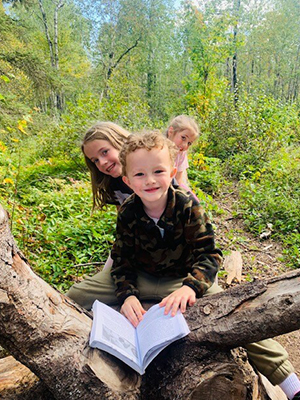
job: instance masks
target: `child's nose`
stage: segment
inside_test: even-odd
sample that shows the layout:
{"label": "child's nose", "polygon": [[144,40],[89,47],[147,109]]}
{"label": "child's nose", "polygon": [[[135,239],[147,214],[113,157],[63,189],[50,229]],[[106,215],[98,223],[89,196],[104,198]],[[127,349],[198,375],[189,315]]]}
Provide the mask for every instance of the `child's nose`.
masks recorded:
{"label": "child's nose", "polygon": [[99,159],[99,164],[100,166],[104,166],[106,163],[107,162],[105,158],[101,157]]}
{"label": "child's nose", "polygon": [[152,175],[148,175],[146,181],[147,184],[153,184],[151,183],[155,182],[155,177]]}

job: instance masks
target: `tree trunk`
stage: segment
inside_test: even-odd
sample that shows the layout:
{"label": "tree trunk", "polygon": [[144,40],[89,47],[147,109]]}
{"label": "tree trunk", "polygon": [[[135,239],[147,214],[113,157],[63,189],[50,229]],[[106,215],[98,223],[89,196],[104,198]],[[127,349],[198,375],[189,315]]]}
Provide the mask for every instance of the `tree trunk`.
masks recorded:
{"label": "tree trunk", "polygon": [[[53,29],[52,39],[50,33],[50,29],[46,12],[43,5],[43,1],[39,0],[39,6],[42,17],[46,39],[48,44],[50,60],[52,68],[55,72],[56,75],[58,75],[59,65],[58,37],[58,13],[60,9],[64,6],[63,0],[56,0],[54,3]],[[57,89],[52,91],[52,102],[56,110],[62,110],[63,106],[63,95],[59,93],[58,87]]]}
{"label": "tree trunk", "polygon": [[50,36],[49,29],[46,12],[45,11],[44,9],[42,0],[39,0],[39,6],[42,16],[43,23],[46,37],[49,48],[49,52],[51,64],[52,68],[55,68],[55,61],[53,45],[52,41]]}
{"label": "tree trunk", "polygon": [[234,0],[234,7],[235,19],[233,31],[233,40],[234,52],[232,60],[232,88],[234,95],[234,105],[237,106],[238,98],[238,86],[237,65],[237,42],[238,28],[238,24],[240,5],[240,0]]}
{"label": "tree trunk", "polygon": [[245,351],[229,350],[237,346],[294,330],[300,328],[300,271],[267,281],[244,285],[207,298],[200,299],[195,306],[188,309],[186,316],[191,332],[189,336],[169,346],[150,364],[145,375],[141,376],[112,356],[88,346],[88,339],[91,326],[91,315],[52,288],[32,272],[25,258],[16,246],[9,230],[7,213],[0,207],[0,342],[13,356],[37,375],[55,398],[60,400],[135,399],[214,399],[223,397],[227,400],[255,400],[269,398],[259,385],[257,377],[246,360]]}

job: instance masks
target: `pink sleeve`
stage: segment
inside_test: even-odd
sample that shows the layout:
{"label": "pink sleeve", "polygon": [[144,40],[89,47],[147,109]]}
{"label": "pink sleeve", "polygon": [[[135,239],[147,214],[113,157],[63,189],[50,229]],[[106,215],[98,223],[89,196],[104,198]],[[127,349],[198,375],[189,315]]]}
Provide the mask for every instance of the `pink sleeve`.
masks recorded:
{"label": "pink sleeve", "polygon": [[176,167],[178,172],[181,172],[186,170],[189,166],[187,156],[187,152],[185,151],[183,152],[179,152],[175,160],[175,165]]}

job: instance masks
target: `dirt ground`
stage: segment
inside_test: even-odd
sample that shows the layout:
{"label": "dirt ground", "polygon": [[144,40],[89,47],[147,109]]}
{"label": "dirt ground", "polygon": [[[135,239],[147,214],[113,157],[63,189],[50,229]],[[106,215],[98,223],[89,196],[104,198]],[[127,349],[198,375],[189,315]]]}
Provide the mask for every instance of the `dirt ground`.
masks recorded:
{"label": "dirt ground", "polygon": [[[266,278],[270,278],[284,273],[289,270],[279,259],[282,254],[282,248],[281,244],[269,238],[261,239],[248,232],[243,221],[239,216],[237,208],[237,195],[235,189],[222,193],[216,199],[220,208],[225,212],[215,217],[213,221],[215,229],[217,246],[224,252],[236,250],[241,251],[243,263],[242,276],[242,282],[251,280],[255,278],[261,279]],[[289,358],[293,365],[298,376],[300,377],[300,330],[274,338],[285,347],[289,354]],[[222,271],[219,278],[219,284],[225,287],[225,278],[222,278]]]}

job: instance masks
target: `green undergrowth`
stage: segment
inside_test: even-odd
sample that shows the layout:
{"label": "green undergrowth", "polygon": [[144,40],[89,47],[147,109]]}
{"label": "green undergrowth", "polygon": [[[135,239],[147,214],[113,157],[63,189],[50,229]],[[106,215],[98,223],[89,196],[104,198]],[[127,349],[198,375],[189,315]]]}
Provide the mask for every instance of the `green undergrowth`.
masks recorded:
{"label": "green undergrowth", "polygon": [[[60,160],[53,160],[52,165],[45,163],[38,163],[23,170],[17,183],[7,183],[0,185],[1,202],[10,214],[13,234],[20,248],[28,258],[31,265],[38,274],[49,283],[62,291],[66,290],[84,274],[94,274],[98,268],[94,263],[105,262],[114,239],[116,212],[112,206],[105,211],[95,211],[92,215],[91,210],[92,201],[90,185],[88,175],[80,170],[72,169],[69,161],[64,163]],[[91,263],[91,265],[83,266],[77,265]]]}
{"label": "green undergrowth", "polygon": [[262,168],[254,168],[244,171],[243,178],[240,182],[240,197],[241,199],[240,208],[243,214],[247,225],[251,231],[260,234],[267,230],[271,230],[273,237],[282,241],[285,247],[284,254],[284,260],[289,266],[296,267],[300,267],[299,257],[300,249],[300,233],[299,229],[300,223],[300,152],[299,147],[283,148],[277,151],[269,162],[265,163]]}

